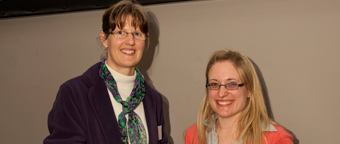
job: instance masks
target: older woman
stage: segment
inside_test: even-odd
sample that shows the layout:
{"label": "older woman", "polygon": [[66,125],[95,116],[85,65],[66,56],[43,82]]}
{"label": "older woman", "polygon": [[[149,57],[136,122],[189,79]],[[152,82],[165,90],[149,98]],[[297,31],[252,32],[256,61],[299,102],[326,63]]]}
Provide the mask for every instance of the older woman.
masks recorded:
{"label": "older woman", "polygon": [[185,134],[185,140],[186,144],[195,144],[199,143],[216,144],[234,144],[236,143],[243,144],[247,143],[252,144],[292,144],[293,140],[292,136],[286,132],[284,128],[273,121],[268,117],[264,101],[260,83],[255,70],[249,59],[244,55],[236,51],[228,50],[219,50],[212,55],[206,69],[206,90],[198,114],[197,123],[189,128]]}
{"label": "older woman", "polygon": [[160,94],[153,89],[144,81],[144,77],[136,67],[142,57],[148,37],[149,27],[146,12],[143,7],[134,1],[123,0],[107,9],[103,16],[100,37],[102,44],[106,49],[103,56],[103,60],[89,68],[85,73],[62,84],[58,93],[52,109],[49,114],[48,119],[48,124],[50,135],[44,140],[44,144],[78,143],[87,144],[130,144],[167,143],[167,137],[164,132],[164,123],[162,107],[162,98]]}

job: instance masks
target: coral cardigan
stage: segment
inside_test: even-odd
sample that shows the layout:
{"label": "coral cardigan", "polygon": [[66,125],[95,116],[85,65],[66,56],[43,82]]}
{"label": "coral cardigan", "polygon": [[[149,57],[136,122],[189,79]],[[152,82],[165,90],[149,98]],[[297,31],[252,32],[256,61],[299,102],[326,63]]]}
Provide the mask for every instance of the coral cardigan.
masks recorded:
{"label": "coral cardigan", "polygon": [[[266,138],[268,144],[293,144],[293,137],[284,130],[285,129],[277,125],[273,125],[276,129],[278,131],[265,131],[264,134]],[[185,136],[185,144],[198,144],[198,141],[197,128],[196,124],[194,124],[186,131]],[[193,140],[193,137],[195,134],[195,138]],[[236,143],[237,142],[233,143],[236,144]]]}

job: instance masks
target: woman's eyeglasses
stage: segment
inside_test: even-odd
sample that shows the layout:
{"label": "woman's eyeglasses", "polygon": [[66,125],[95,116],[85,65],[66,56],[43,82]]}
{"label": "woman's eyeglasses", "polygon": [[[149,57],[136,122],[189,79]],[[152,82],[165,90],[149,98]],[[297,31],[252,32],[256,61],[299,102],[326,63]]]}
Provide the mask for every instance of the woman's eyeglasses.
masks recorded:
{"label": "woman's eyeglasses", "polygon": [[240,87],[244,86],[244,85],[243,83],[239,84],[235,82],[229,82],[231,83],[224,84],[214,83],[210,83],[205,86],[210,90],[219,90],[221,86],[223,86],[228,90],[236,90]]}
{"label": "woman's eyeglasses", "polygon": [[128,34],[133,34],[131,35],[135,38],[133,39],[140,40],[145,40],[147,36],[144,33],[140,32],[129,32],[123,31],[119,30],[121,31],[110,31],[106,33],[108,34],[112,34],[115,38],[124,39],[128,37]]}

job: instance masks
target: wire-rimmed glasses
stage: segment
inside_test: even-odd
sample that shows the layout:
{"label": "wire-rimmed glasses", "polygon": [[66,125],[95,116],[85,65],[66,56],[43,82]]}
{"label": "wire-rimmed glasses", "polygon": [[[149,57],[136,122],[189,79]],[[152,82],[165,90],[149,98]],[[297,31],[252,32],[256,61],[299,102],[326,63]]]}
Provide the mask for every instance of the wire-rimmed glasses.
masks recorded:
{"label": "wire-rimmed glasses", "polygon": [[121,31],[108,31],[107,34],[111,34],[116,38],[124,39],[127,38],[128,34],[132,34],[134,38],[134,39],[139,40],[145,40],[147,36],[142,32],[134,31],[136,32],[128,32],[120,30]]}
{"label": "wire-rimmed glasses", "polygon": [[244,85],[243,83],[239,84],[235,82],[231,82],[226,84],[212,83],[206,84],[206,87],[210,90],[219,90],[221,86],[223,86],[228,90],[236,90],[240,87],[244,86]]}

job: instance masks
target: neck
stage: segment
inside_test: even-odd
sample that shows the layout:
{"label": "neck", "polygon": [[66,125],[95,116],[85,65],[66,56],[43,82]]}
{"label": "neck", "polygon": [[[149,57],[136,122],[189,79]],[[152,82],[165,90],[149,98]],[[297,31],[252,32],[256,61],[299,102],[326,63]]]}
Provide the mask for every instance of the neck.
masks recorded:
{"label": "neck", "polygon": [[221,133],[222,134],[223,132],[223,135],[228,135],[234,137],[232,138],[236,138],[238,134],[239,130],[238,132],[238,127],[237,127],[239,115],[235,115],[232,117],[226,118],[218,117],[216,124],[216,129],[217,133]]}
{"label": "neck", "polygon": [[216,124],[216,129],[231,131],[235,131],[237,128],[237,121],[235,120],[227,120],[222,118],[218,118]]}
{"label": "neck", "polygon": [[113,64],[108,61],[106,61],[107,65],[112,69],[121,74],[128,76],[133,76],[135,72],[135,67],[120,67]]}

